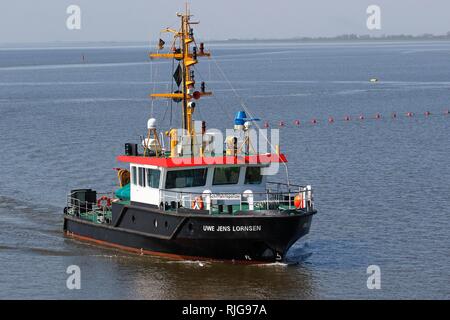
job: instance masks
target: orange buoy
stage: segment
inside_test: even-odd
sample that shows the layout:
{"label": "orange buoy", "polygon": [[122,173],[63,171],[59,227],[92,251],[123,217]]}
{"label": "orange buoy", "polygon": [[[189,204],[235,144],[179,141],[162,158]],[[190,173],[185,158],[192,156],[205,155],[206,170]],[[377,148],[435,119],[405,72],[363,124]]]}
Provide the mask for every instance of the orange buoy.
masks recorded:
{"label": "orange buoy", "polygon": [[295,120],[294,123],[294,125],[298,125],[296,126],[300,125],[300,120]]}
{"label": "orange buoy", "polygon": [[284,127],[285,125],[284,121],[280,121],[279,124],[280,127]]}
{"label": "orange buoy", "polygon": [[406,113],[407,117],[412,117],[414,115],[413,112],[408,112]]}
{"label": "orange buoy", "polygon": [[391,116],[393,117],[391,118],[396,118],[397,116],[395,112],[394,113],[393,112]]}
{"label": "orange buoy", "polygon": [[316,119],[312,119],[311,122],[312,124],[316,124],[317,122],[317,120]]}
{"label": "orange buoy", "polygon": [[269,123],[270,122],[266,121],[264,123],[264,128],[268,128],[269,127]]}
{"label": "orange buoy", "polygon": [[346,121],[350,121],[350,116],[347,116],[343,119]]}
{"label": "orange buoy", "polygon": [[364,115],[360,115],[359,118],[360,120],[364,120]]}
{"label": "orange buoy", "polygon": [[334,122],[334,118],[330,116],[328,119],[329,124],[330,123],[333,123]]}
{"label": "orange buoy", "polygon": [[429,111],[427,111],[423,114],[426,116],[430,116],[431,114],[431,112]]}
{"label": "orange buoy", "polygon": [[294,197],[294,206],[298,209],[304,209],[305,207],[305,200],[303,194],[304,193],[300,193]]}
{"label": "orange buoy", "polygon": [[375,119],[381,119],[381,114],[377,113],[375,116]]}
{"label": "orange buoy", "polygon": [[203,200],[201,196],[196,196],[192,202],[192,209],[201,210],[205,209],[204,208],[204,204]]}

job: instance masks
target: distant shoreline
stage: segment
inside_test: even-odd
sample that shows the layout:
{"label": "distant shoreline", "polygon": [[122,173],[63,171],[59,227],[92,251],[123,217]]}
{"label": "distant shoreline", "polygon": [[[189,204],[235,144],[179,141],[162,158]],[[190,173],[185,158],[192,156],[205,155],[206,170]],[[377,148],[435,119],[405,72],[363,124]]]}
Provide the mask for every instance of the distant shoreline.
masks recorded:
{"label": "distant shoreline", "polygon": [[340,42],[369,42],[373,41],[377,42],[394,41],[450,41],[450,31],[445,35],[435,35],[431,34],[413,35],[390,35],[374,36],[366,35],[346,34],[333,37],[300,37],[280,39],[239,39],[217,40],[212,40],[209,42],[226,42],[230,43],[237,42],[235,43],[246,42],[295,42],[305,43]]}
{"label": "distant shoreline", "polygon": [[[334,37],[308,37],[264,39],[234,39],[216,40],[212,39],[208,40],[199,40],[212,44],[250,44],[289,43],[293,44],[336,43],[370,43],[393,42],[443,42],[450,41],[450,31],[445,35],[433,35],[429,34],[419,35],[386,35],[382,36],[356,35],[352,34],[348,35],[342,35]],[[156,42],[122,41],[55,41],[53,42],[14,43],[0,43],[0,49],[11,48],[11,49],[44,48],[67,48],[72,47],[76,48],[91,47],[148,47],[156,45]]]}

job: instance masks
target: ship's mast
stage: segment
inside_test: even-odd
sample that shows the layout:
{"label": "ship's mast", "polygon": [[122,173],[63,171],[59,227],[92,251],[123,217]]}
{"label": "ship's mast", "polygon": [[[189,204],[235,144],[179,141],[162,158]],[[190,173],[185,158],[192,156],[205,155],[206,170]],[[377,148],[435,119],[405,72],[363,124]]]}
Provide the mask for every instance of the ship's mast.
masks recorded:
{"label": "ship's mast", "polygon": [[[157,93],[151,94],[151,98],[167,98],[172,99],[177,102],[182,102],[182,128],[191,136],[195,134],[193,126],[193,121],[192,117],[195,109],[195,102],[191,100],[197,100],[206,95],[211,95],[211,92],[206,92],[204,83],[202,83],[200,91],[195,91],[195,83],[194,72],[190,69],[198,62],[197,58],[203,56],[210,56],[210,52],[205,52],[203,43],[200,43],[199,49],[195,42],[192,25],[200,23],[189,20],[191,17],[187,4],[185,13],[176,13],[182,22],[179,31],[167,28],[162,31],[172,33],[174,38],[173,45],[170,53],[154,53],[150,54],[150,58],[163,58],[174,59],[178,61],[181,68],[181,82],[179,86],[181,89],[181,93],[179,90],[169,93]],[[194,44],[193,51],[191,52],[190,44]],[[162,49],[161,40],[160,42],[160,49]]]}

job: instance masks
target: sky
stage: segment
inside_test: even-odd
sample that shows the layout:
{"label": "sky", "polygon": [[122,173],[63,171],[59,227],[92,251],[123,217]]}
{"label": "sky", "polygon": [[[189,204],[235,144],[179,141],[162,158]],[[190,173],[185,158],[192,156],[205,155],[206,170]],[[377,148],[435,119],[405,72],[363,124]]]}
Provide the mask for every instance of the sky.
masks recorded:
{"label": "sky", "polygon": [[[376,36],[383,34],[409,34],[416,35],[425,33],[444,34],[450,31],[450,0],[278,0],[274,1],[262,0],[190,0],[191,11],[201,23],[196,29],[196,36],[206,40],[284,38],[301,37],[334,36],[344,34],[368,34]],[[4,0],[0,0],[0,43],[18,43],[68,41],[121,41],[144,42],[157,39],[162,28],[177,25],[176,11],[183,11],[185,0]],[[381,10],[381,30],[368,30],[366,23],[368,16],[366,10],[369,5],[378,5]],[[66,12],[69,5],[78,5],[81,9],[81,30],[69,30],[66,25],[66,21],[69,16]]]}

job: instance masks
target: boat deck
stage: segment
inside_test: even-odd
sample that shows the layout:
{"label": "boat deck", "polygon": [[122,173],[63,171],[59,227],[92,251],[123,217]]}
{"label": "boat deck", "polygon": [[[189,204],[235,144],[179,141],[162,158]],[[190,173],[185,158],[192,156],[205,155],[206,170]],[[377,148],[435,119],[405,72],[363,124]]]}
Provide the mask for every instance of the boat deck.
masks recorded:
{"label": "boat deck", "polygon": [[104,223],[110,223],[112,220],[112,211],[108,209],[104,210],[102,209],[98,209],[100,210],[95,209],[88,211],[78,211],[74,208],[69,208],[66,212],[67,215],[80,218],[80,219],[95,223],[103,224]]}
{"label": "boat deck", "polygon": [[[103,224],[104,223],[110,223],[112,220],[112,210],[109,208],[93,208],[92,210],[84,211],[78,211],[73,208],[68,209],[66,214],[73,216],[79,217],[80,219],[95,223]],[[218,215],[245,215],[245,213],[250,211],[248,204],[244,204],[240,205],[239,204],[235,205],[229,205],[225,206],[221,212],[218,207],[213,208],[205,214]],[[263,216],[268,210],[272,211],[276,210],[280,213],[293,214],[298,214],[301,212],[292,210],[293,209],[286,205],[278,205],[275,209],[275,207],[267,209],[268,208],[259,208],[255,207],[254,210],[250,210],[254,213],[260,211]],[[169,214],[179,212],[177,209],[168,208],[164,211]],[[130,205],[130,201],[117,201],[118,204],[125,205]],[[198,214],[202,214],[206,211],[202,211]]]}
{"label": "boat deck", "polygon": [[[160,201],[159,210],[167,214],[230,216],[245,216],[250,214],[254,215],[269,216],[284,214],[289,215],[294,215],[303,214],[314,211],[312,192],[311,188],[291,185],[287,186],[280,183],[269,183],[276,186],[275,188],[269,189],[264,193],[239,194],[221,193],[197,193],[167,190],[160,190]],[[139,205],[127,199],[123,199],[115,198],[113,194],[97,194],[97,202],[92,202],[83,201],[68,194],[66,214],[91,222],[100,224],[112,222],[112,205],[116,204],[127,206]],[[101,199],[107,202],[102,204]],[[299,195],[301,200],[297,199]]]}

